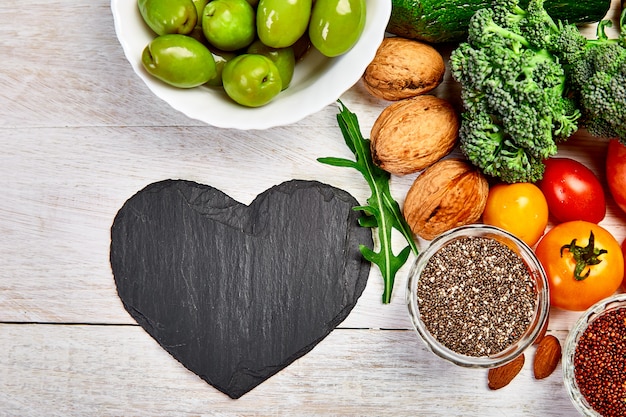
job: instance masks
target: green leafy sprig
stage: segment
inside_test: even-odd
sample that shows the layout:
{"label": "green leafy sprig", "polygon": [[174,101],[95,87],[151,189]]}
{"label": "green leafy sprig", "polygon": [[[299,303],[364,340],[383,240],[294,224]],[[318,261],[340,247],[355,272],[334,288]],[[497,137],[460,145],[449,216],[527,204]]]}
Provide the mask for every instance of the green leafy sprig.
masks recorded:
{"label": "green leafy sprig", "polygon": [[[379,244],[378,252],[364,245],[359,246],[361,253],[365,259],[377,265],[381,272],[384,282],[384,289],[381,300],[385,304],[390,303],[396,273],[405,263],[411,251],[417,255],[418,249],[411,230],[402,214],[398,203],[391,195],[389,183],[390,174],[386,171],[375,165],[372,159],[370,147],[370,140],[363,138],[359,125],[357,116],[348,110],[342,102],[338,101],[340,108],[340,113],[336,116],[346,144],[356,157],[354,161],[343,158],[331,157],[318,158],[319,162],[334,166],[354,168],[360,172],[368,183],[372,194],[367,200],[367,204],[352,208],[364,212],[364,216],[359,219],[359,225],[363,227],[377,228]],[[394,255],[392,247],[392,229],[398,230],[405,238],[408,244],[400,253]]]}

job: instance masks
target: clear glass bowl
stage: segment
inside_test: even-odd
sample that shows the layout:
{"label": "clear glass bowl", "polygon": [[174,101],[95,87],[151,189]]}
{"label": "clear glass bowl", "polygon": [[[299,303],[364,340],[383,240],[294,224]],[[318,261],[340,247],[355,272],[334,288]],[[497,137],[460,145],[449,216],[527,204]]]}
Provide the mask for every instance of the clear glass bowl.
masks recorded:
{"label": "clear glass bowl", "polygon": [[562,363],[564,383],[569,396],[577,410],[584,416],[593,417],[602,417],[602,415],[594,410],[588,403],[580,391],[575,378],[574,358],[577,345],[580,338],[590,324],[595,320],[607,312],[622,308],[626,308],[626,294],[622,293],[608,298],[597,303],[584,312],[583,314],[575,324],[569,334],[564,345]]}
{"label": "clear glass bowl", "polygon": [[[482,224],[473,224],[465,226],[458,227],[442,234],[431,241],[428,247],[420,253],[410,270],[409,275],[406,299],[411,319],[415,329],[421,338],[432,352],[444,359],[463,367],[484,368],[490,368],[502,365],[513,360],[535,341],[542,331],[549,315],[549,288],[545,271],[532,250],[527,244],[513,235],[499,228]],[[471,356],[459,353],[450,349],[439,342],[429,331],[421,317],[417,296],[418,283],[425,267],[431,257],[443,247],[453,241],[465,237],[482,237],[494,239],[506,245],[521,257],[535,283],[536,295],[536,308],[528,328],[517,341],[500,352],[486,356]]]}

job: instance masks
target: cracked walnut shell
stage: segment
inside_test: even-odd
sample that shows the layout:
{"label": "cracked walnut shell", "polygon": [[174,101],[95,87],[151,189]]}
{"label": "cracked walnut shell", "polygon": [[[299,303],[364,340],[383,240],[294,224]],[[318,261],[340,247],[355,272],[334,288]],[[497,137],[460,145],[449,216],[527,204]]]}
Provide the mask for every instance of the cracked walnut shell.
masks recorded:
{"label": "cracked walnut shell", "polygon": [[404,175],[417,172],[431,165],[451,152],[456,144],[460,124],[458,116],[452,105],[447,101],[432,95],[423,95],[403,100],[393,103],[384,109],[375,121],[370,134],[370,146],[374,163],[386,171],[396,175]]}
{"label": "cracked walnut shell", "polygon": [[363,75],[364,86],[373,96],[390,101],[395,101],[427,93],[437,87],[443,80],[445,72],[445,64],[442,56],[434,47],[419,41],[397,37],[388,37],[383,39],[372,62],[367,67]]}
{"label": "cracked walnut shell", "polygon": [[485,207],[489,189],[488,181],[479,170],[468,162],[462,159],[450,158],[439,161],[425,170],[415,179],[406,196],[403,209],[403,214],[413,233],[426,240],[431,240],[442,233],[456,227],[476,222],[480,217]]}

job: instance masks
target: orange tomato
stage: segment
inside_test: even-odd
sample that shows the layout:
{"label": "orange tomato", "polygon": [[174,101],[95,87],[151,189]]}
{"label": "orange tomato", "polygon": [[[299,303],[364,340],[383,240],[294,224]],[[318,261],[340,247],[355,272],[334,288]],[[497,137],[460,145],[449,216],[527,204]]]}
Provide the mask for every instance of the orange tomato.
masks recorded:
{"label": "orange tomato", "polygon": [[497,184],[490,188],[485,208],[482,215],[483,223],[499,227],[509,232],[522,240],[531,247],[535,245],[544,232],[548,222],[548,207],[545,197],[539,188],[531,183],[515,183],[511,184]]}
{"label": "orange tomato", "polygon": [[626,290],[626,238],[622,243],[621,247],[622,249],[623,256],[625,260],[624,264],[624,276],[622,282],[622,288],[625,292]]}
{"label": "orange tomato", "polygon": [[545,269],[549,283],[550,297],[552,306],[568,310],[581,311],[616,292],[620,285],[624,276],[624,257],[619,242],[605,229],[595,223],[584,221],[571,221],[557,225],[546,233],[538,244],[535,250],[537,257]]}

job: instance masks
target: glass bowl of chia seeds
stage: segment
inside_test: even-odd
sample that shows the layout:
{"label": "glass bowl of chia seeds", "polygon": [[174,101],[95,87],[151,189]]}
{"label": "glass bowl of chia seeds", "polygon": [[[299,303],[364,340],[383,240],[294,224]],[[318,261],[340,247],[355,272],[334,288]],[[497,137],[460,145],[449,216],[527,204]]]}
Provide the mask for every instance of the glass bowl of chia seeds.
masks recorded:
{"label": "glass bowl of chia seeds", "polygon": [[455,228],[433,239],[427,248],[420,253],[410,270],[407,291],[407,302],[411,319],[418,334],[433,353],[460,366],[479,368],[489,368],[502,365],[513,360],[535,341],[541,333],[549,315],[549,290],[547,278],[543,268],[530,247],[512,234],[499,228],[482,224],[473,224]]}
{"label": "glass bowl of chia seeds", "polygon": [[564,345],[562,362],[564,383],[569,396],[577,410],[584,416],[597,417],[626,416],[626,293],[621,293],[600,301],[583,313],[570,332]]}

